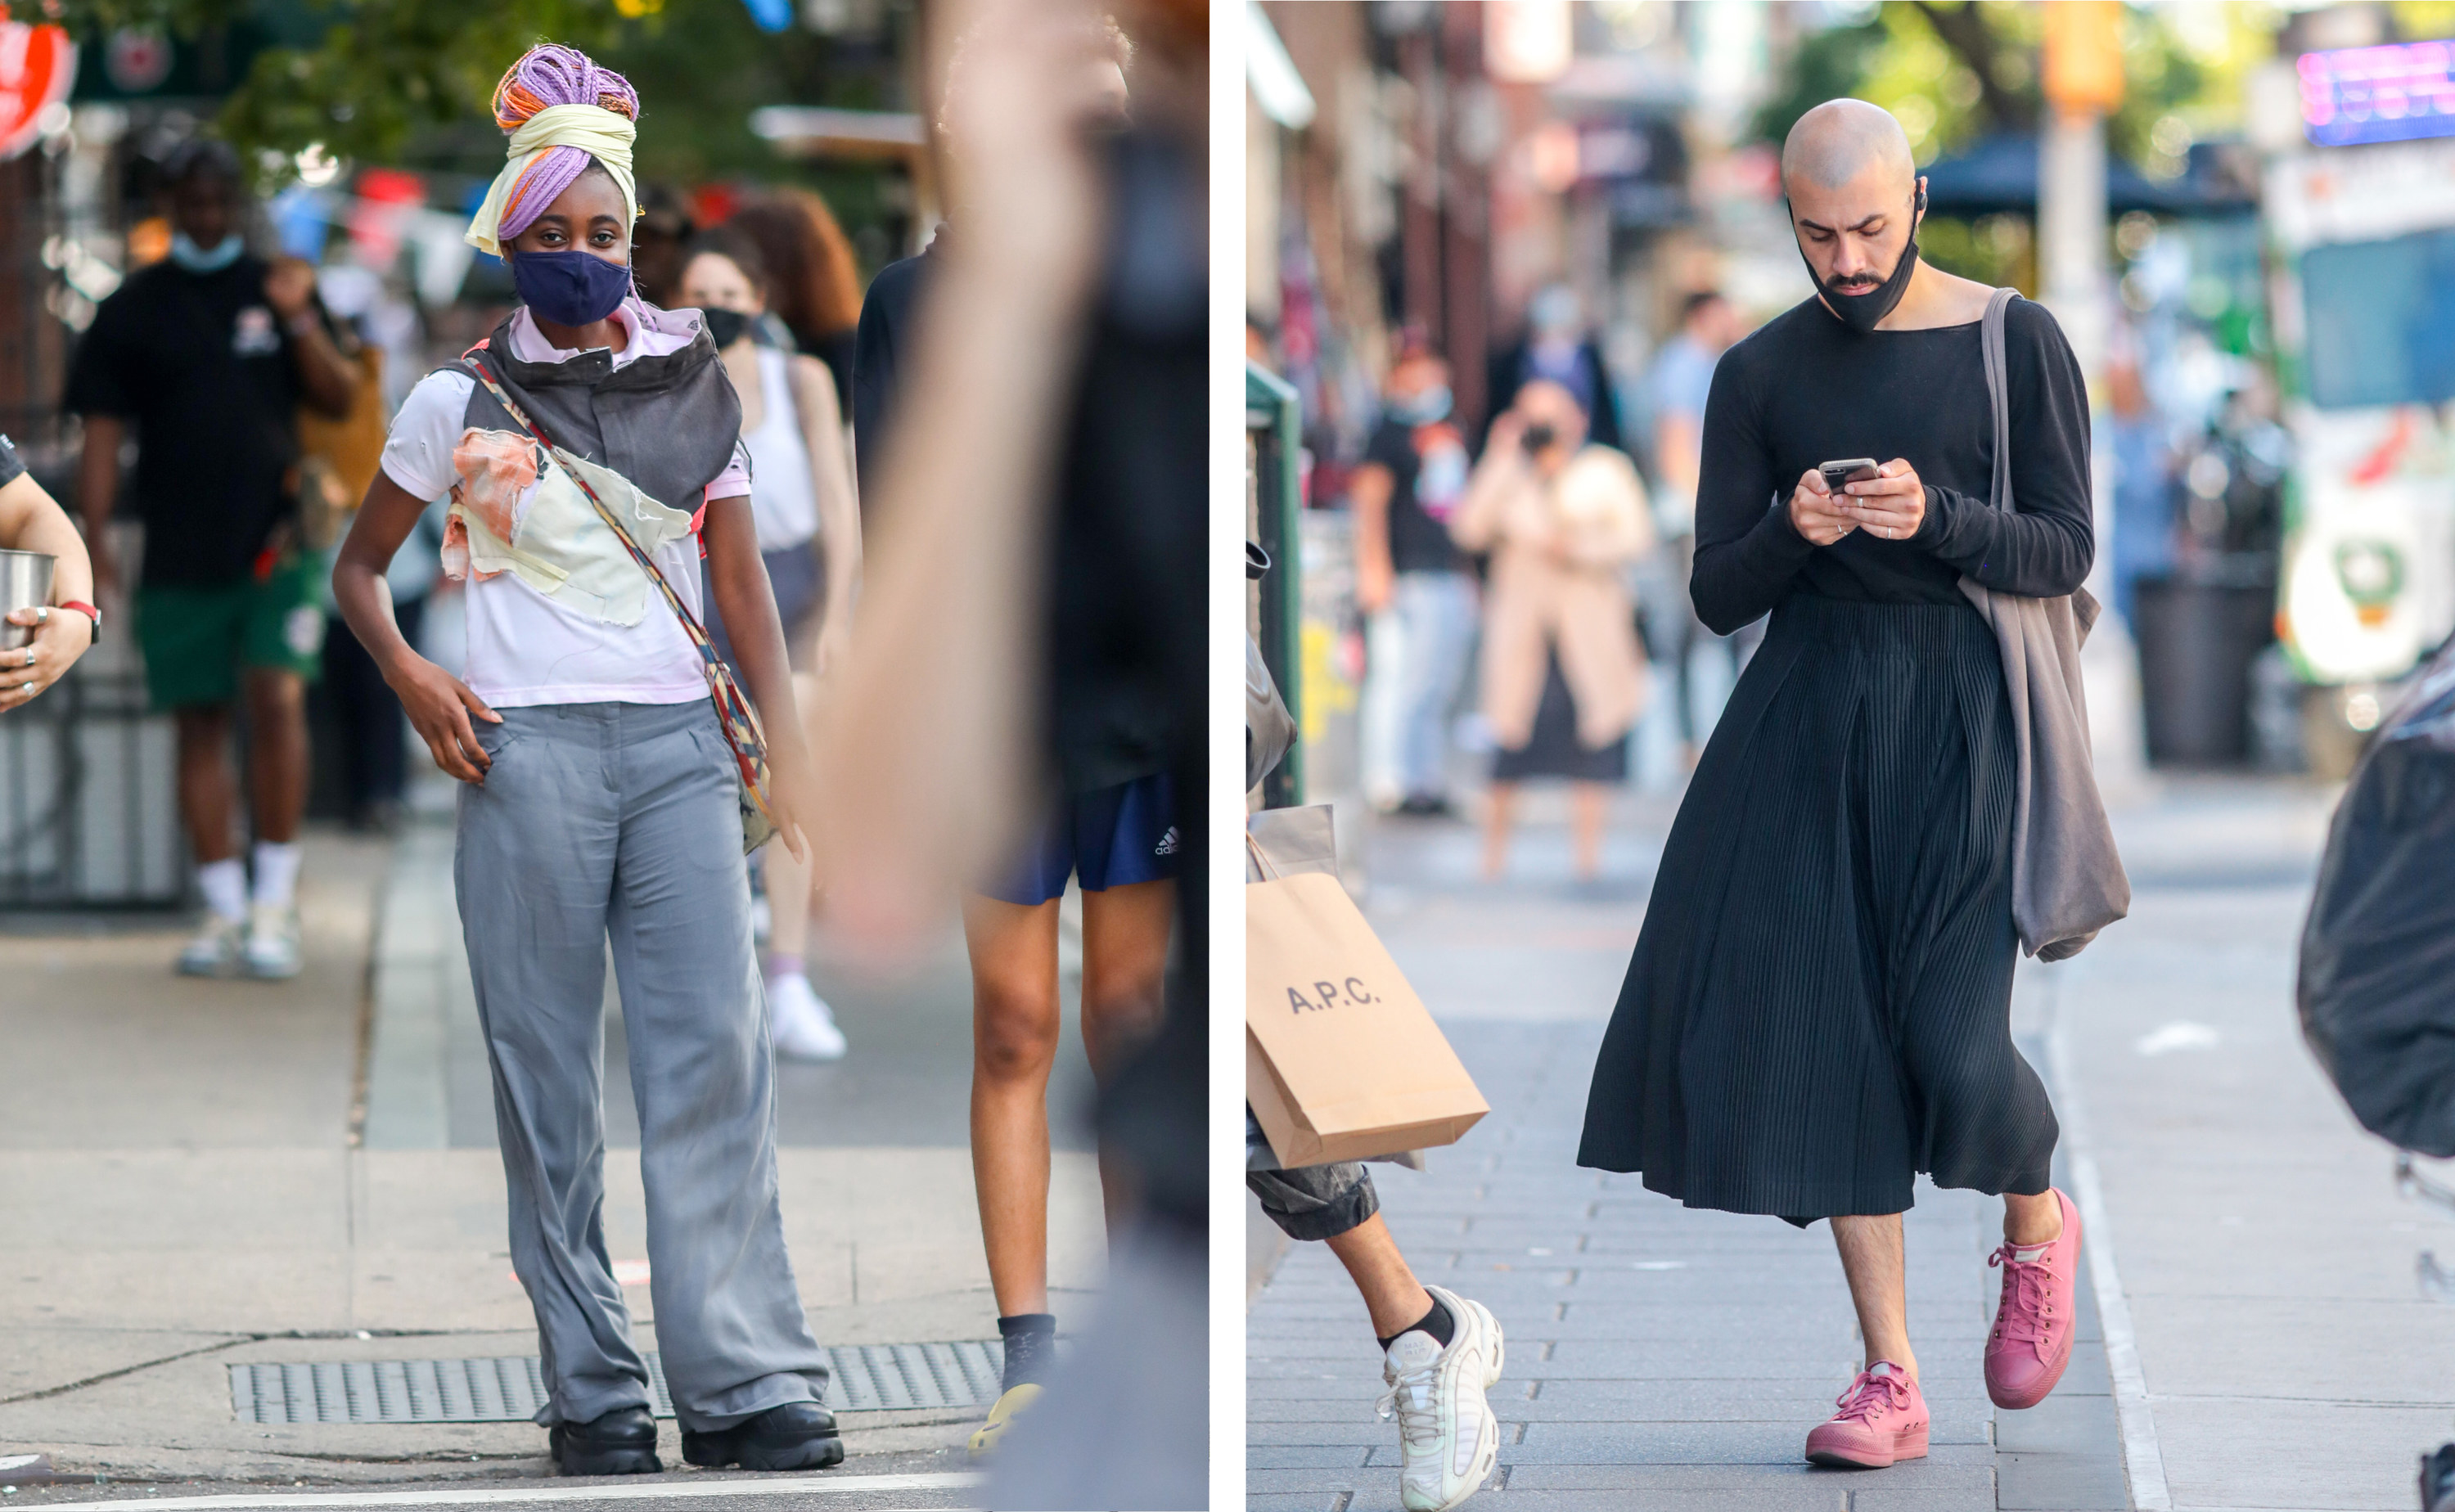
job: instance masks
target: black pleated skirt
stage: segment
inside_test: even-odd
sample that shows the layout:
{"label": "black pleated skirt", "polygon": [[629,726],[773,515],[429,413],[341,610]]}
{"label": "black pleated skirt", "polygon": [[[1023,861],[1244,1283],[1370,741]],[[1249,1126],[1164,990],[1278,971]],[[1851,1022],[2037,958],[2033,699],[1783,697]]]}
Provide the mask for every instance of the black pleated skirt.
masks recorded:
{"label": "black pleated skirt", "polygon": [[1642,1176],[1645,1186],[1695,1206],[1811,1220],[1908,1210],[1918,1172],[1945,1187],[2041,1194],[2059,1129],[2042,1083],[2010,1040],[2009,1007],[2017,943],[2009,886],[2016,753],[1999,656],[1989,628],[1967,605],[1859,604],[1795,593],[1781,603],[1702,755],[1669,837],[1635,952],[1594,1071],[1578,1163]]}

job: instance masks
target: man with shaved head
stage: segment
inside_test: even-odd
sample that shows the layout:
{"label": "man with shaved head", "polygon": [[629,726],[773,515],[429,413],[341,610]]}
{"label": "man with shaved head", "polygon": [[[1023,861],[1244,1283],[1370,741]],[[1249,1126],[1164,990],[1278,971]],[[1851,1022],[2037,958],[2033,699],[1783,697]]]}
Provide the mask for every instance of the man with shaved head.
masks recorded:
{"label": "man with shaved head", "polygon": [[1865,1341],[1865,1368],[1805,1448],[1815,1463],[1877,1467],[1927,1453],[1928,1419],[1906,1326],[1902,1221],[1917,1176],[2004,1198],[2003,1294],[1984,1359],[1990,1397],[2008,1409],[2042,1401],[2069,1361],[2080,1226],[2075,1209],[2048,1181],[2058,1125],[2041,1081],[2012,1044],[2007,1019],[2017,941],[2011,897],[2016,744],[1997,639],[1958,586],[1964,575],[1996,592],[2050,598],[2079,588],[2092,561],[2087,397],[2068,343],[2041,306],[2015,299],[2004,313],[2013,510],[1993,508],[1994,429],[1979,333],[1993,290],[1920,262],[1915,237],[1926,192],[1900,127],[1877,106],[1843,98],[1810,110],[1786,139],[1781,167],[1795,233],[1816,292],[1728,351],[1711,380],[1699,462],[1692,595],[1700,619],[1721,635],[1772,615],[1685,795],[1593,1083],[1579,1163],[1625,1173],[1689,1205],[1832,1223]]}

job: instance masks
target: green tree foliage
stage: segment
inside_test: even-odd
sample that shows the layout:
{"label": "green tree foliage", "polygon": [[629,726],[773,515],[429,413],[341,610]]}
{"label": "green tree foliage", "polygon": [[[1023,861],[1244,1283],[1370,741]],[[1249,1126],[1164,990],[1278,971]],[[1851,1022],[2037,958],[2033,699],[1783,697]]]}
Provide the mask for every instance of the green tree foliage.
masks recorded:
{"label": "green tree foliage", "polygon": [[[1882,105],[1899,117],[1921,164],[1994,133],[2035,133],[2041,111],[2039,19],[2035,6],[1992,0],[1884,0],[1859,20],[1805,36],[1791,56],[1776,93],[1754,122],[1757,137],[1777,145],[1801,114],[1821,101],[1848,94]],[[2165,10],[2131,6],[2124,18],[2125,99],[2106,124],[2110,150],[2153,175],[2178,172],[2190,141],[2232,122],[2241,72],[2271,50],[2261,45],[2282,18],[2272,6],[2222,7],[2217,35],[2184,36]]]}
{"label": "green tree foliage", "polygon": [[[318,46],[272,48],[257,55],[249,76],[225,104],[215,128],[241,150],[290,156],[316,142],[339,158],[396,162],[415,135],[439,128],[486,123],[486,104],[504,66],[524,48],[544,37],[593,50],[610,44],[625,22],[615,0],[416,0],[412,3],[330,1],[310,10],[325,23]],[[187,37],[265,9],[250,0],[61,0],[59,19],[85,44],[122,28],[162,30]]]}
{"label": "green tree foliage", "polygon": [[749,131],[748,113],[761,103],[799,102],[878,109],[897,104],[883,55],[846,58],[847,46],[801,30],[770,34],[757,29],[741,0],[57,0],[59,20],[89,45],[122,28],[165,30],[185,36],[277,10],[295,12],[282,31],[320,38],[308,46],[269,48],[225,104],[213,128],[244,151],[286,162],[313,143],[340,159],[490,172],[500,163],[501,138],[487,113],[492,91],[506,66],[529,46],[545,39],[576,46],[629,77],[641,92],[645,113],[638,161],[642,176],[692,181],[747,173],[772,176],[781,166],[769,145]]}

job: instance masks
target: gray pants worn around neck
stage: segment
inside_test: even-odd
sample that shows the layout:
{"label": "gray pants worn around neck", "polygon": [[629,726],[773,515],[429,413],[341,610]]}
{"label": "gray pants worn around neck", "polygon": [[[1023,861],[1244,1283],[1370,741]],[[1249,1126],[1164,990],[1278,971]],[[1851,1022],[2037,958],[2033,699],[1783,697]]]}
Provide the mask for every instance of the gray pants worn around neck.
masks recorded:
{"label": "gray pants worn around neck", "polygon": [[476,727],[493,761],[483,786],[460,791],[455,877],[477,1008],[487,1041],[508,1191],[512,1262],[536,1309],[548,1399],[538,1421],[588,1421],[615,1409],[651,1403],[646,1373],[604,1244],[601,1003],[608,938],[619,989],[639,1122],[656,1340],[681,1426],[710,1432],[787,1401],[822,1400],[826,1369],[802,1311],[781,1227],[770,1042],[756,960],[731,760],[708,702],[675,705],[583,704],[503,709],[503,724]]}

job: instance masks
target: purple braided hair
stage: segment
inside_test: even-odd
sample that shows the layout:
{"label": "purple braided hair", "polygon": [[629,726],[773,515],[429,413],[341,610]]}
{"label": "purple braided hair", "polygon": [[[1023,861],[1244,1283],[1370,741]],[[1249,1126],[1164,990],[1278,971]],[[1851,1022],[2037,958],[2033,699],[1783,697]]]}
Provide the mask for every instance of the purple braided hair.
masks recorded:
{"label": "purple braided hair", "polygon": [[[637,91],[623,76],[600,67],[577,49],[542,43],[522,55],[503,75],[493,97],[494,118],[507,136],[543,109],[556,105],[593,104],[635,121],[640,112]],[[496,233],[506,244],[524,231],[595,161],[588,152],[575,147],[550,148],[519,176],[506,198]]]}

